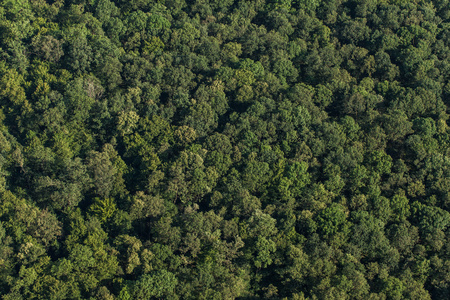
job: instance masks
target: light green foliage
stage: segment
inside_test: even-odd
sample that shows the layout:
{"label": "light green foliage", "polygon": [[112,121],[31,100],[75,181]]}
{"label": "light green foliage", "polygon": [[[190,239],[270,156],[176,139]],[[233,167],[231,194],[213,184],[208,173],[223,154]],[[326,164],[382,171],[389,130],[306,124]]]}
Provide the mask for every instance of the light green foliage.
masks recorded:
{"label": "light green foliage", "polygon": [[172,297],[175,291],[175,287],[178,281],[176,277],[170,272],[163,270],[155,273],[141,276],[132,286],[131,291],[132,298],[141,300],[148,299],[151,297]]}
{"label": "light green foliage", "polygon": [[390,277],[386,278],[383,282],[384,284],[384,288],[383,290],[386,295],[389,299],[398,300],[403,298],[402,296],[404,288],[403,283],[397,278],[389,276]]}
{"label": "light green foliage", "polygon": [[159,52],[164,48],[164,44],[160,39],[159,37],[151,37],[149,41],[144,41],[142,52],[144,55],[148,55],[152,53]]}
{"label": "light green foliage", "polygon": [[401,221],[406,220],[407,216],[408,218],[410,214],[410,207],[409,202],[405,195],[404,196],[404,192],[401,193],[396,195],[391,199],[390,207],[392,208],[393,218],[396,221]]}
{"label": "light green foliage", "polygon": [[22,75],[20,75],[17,71],[12,69],[9,69],[4,71],[1,77],[0,82],[0,89],[1,87],[0,97],[11,103],[16,106],[22,106],[25,112],[31,110],[31,107],[26,98],[24,89],[22,85],[25,83]]}
{"label": "light green foliage", "polygon": [[137,192],[135,196],[133,197],[133,201],[130,210],[130,214],[132,218],[140,219],[141,218],[154,217],[160,215],[164,210],[164,201],[158,196],[153,196],[147,195],[142,192]]}
{"label": "light green foliage", "polygon": [[272,253],[276,251],[276,247],[275,243],[271,240],[268,240],[264,237],[258,237],[257,241],[255,246],[257,250],[256,258],[254,263],[257,268],[265,268],[270,265],[272,264],[271,252]]}
{"label": "light green foliage", "polygon": [[231,42],[224,45],[222,51],[224,60],[229,60],[232,62],[238,62],[239,58],[239,57],[242,53],[242,45],[238,43],[232,42]]}
{"label": "light green foliage", "polygon": [[300,196],[304,188],[310,181],[310,176],[307,171],[308,167],[306,163],[302,162],[295,162],[292,164],[287,166],[285,170],[285,177],[280,178],[280,184],[278,188],[283,198],[297,197]]}
{"label": "light green foliage", "polygon": [[101,198],[94,198],[94,202],[90,207],[89,209],[91,213],[97,217],[103,223],[110,219],[116,211],[117,209],[113,199],[111,198],[99,199]]}
{"label": "light green foliage", "polygon": [[235,76],[238,86],[245,86],[252,85],[255,81],[254,74],[252,71],[245,69],[240,69],[235,71]]}
{"label": "light green foliage", "polygon": [[122,135],[126,135],[132,133],[133,131],[137,126],[137,124],[139,120],[139,116],[136,112],[132,111],[127,111],[129,112],[120,112],[118,116],[117,125],[119,131]]}

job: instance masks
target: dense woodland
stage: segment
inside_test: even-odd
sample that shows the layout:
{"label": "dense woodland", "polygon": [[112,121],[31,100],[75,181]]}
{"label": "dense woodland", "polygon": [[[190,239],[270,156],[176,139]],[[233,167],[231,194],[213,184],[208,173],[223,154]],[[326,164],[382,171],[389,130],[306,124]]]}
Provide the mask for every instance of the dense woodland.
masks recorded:
{"label": "dense woodland", "polygon": [[450,98],[450,0],[10,0],[1,0],[0,5],[0,296],[2,300],[49,299],[260,299],[450,299],[450,130],[448,126]]}

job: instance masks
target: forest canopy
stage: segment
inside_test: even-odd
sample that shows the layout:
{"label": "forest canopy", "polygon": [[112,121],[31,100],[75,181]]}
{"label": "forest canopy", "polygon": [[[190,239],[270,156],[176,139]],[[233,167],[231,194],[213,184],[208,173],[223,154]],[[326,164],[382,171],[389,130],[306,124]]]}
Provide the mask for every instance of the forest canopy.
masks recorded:
{"label": "forest canopy", "polygon": [[448,126],[450,97],[450,0],[4,0],[0,2],[0,297],[4,300],[37,299],[101,299],[105,300],[186,299],[445,299],[450,299],[450,130]]}

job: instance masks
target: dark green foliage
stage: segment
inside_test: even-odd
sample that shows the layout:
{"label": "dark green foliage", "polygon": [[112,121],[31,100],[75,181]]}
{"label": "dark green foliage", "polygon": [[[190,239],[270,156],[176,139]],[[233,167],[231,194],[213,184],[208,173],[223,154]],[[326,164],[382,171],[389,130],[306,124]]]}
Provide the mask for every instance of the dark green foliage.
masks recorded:
{"label": "dark green foliage", "polygon": [[297,0],[194,0],[0,0],[0,294],[2,299],[325,299],[446,299],[450,297],[450,136],[448,108],[450,101],[450,4],[448,0],[413,1],[393,0]]}

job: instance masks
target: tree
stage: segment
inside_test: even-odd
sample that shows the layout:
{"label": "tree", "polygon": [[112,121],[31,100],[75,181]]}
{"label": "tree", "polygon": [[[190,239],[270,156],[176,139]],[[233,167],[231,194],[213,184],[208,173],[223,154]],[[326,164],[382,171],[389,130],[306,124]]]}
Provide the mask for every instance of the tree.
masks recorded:
{"label": "tree", "polygon": [[54,37],[50,35],[44,36],[39,35],[34,38],[32,44],[34,46],[34,50],[37,55],[47,61],[54,63],[58,62],[64,54],[62,47],[62,43]]}
{"label": "tree", "polygon": [[405,195],[405,194],[402,190],[399,194],[395,195],[394,196],[391,200],[390,206],[393,212],[393,217],[394,221],[402,221],[406,220],[409,216],[410,214],[410,210],[409,212],[410,207],[409,202]]}
{"label": "tree", "polygon": [[114,199],[110,198],[102,199],[95,197],[93,203],[89,209],[92,214],[97,217],[100,221],[100,222],[104,223],[113,216],[117,209],[115,204]]}
{"label": "tree", "polygon": [[67,43],[66,50],[63,52],[66,53],[65,60],[68,67],[74,72],[81,75],[90,70],[90,67],[92,59],[92,48],[87,39],[87,31],[85,27],[81,27],[77,28],[73,28],[73,30],[70,34],[67,39]]}
{"label": "tree", "polygon": [[170,272],[164,270],[162,271],[158,271],[151,275],[150,274],[141,276],[132,286],[132,290],[131,294],[134,299],[149,299],[149,297],[166,297],[169,299],[173,299],[176,285],[177,285],[178,281],[174,274]]}
{"label": "tree", "polygon": [[87,161],[88,170],[91,176],[93,184],[95,188],[95,193],[104,198],[108,198],[112,190],[117,179],[117,175],[118,171],[114,166],[107,152],[94,152],[94,151],[89,154]]}
{"label": "tree", "polygon": [[344,208],[340,205],[335,203],[321,211],[317,216],[316,221],[318,225],[318,230],[325,236],[329,238],[337,234],[342,234],[344,239],[349,232],[350,223],[346,219]]}
{"label": "tree", "polygon": [[412,204],[411,209],[415,216],[416,221],[423,233],[430,232],[436,230],[445,230],[450,224],[450,213],[438,207],[425,205],[416,201]]}

